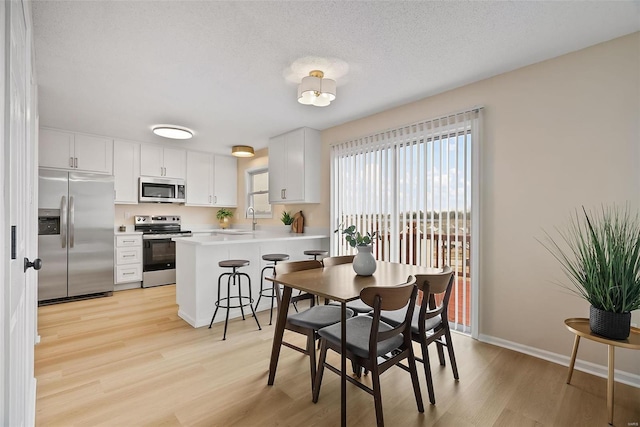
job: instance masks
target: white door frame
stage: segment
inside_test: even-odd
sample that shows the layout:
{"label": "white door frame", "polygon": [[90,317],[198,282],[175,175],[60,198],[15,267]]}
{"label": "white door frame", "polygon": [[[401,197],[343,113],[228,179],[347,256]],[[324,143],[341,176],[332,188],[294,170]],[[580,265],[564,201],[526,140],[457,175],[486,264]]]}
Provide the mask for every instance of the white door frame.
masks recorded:
{"label": "white door frame", "polygon": [[[3,159],[0,163],[0,186],[2,190],[2,208],[0,212],[0,239],[5,243],[0,250],[0,275],[3,279],[3,286],[0,295],[0,317],[2,321],[0,333],[0,421],[2,425],[30,426],[35,424],[35,404],[34,347],[36,334],[37,293],[36,274],[32,269],[23,272],[24,258],[32,260],[37,256],[37,106],[36,81],[33,69],[33,51],[31,4],[26,0],[10,0],[0,6],[0,28],[6,41],[0,49],[2,92],[4,101],[0,109],[0,133],[3,139],[2,149]],[[12,239],[14,225],[16,238]]]}

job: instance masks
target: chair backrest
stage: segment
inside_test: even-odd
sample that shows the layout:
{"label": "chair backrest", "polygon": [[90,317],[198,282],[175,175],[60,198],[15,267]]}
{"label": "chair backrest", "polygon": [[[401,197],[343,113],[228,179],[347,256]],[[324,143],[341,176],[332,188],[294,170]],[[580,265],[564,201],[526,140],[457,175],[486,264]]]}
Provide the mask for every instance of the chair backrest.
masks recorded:
{"label": "chair backrest", "polygon": [[318,268],[322,268],[322,262],[315,260],[305,260],[301,261],[297,261],[278,263],[275,267],[275,271],[276,275],[288,273],[298,271]]}
{"label": "chair backrest", "polygon": [[[375,351],[375,347],[376,343],[386,340],[401,333],[405,333],[405,344],[410,343],[411,337],[410,331],[417,293],[416,280],[414,276],[408,276],[407,283],[396,286],[375,286],[364,288],[360,293],[360,297],[362,301],[374,308],[372,325],[369,343],[370,351]],[[389,311],[398,310],[407,306],[405,318],[402,323],[387,331],[379,332],[380,317],[381,311]]]}
{"label": "chair backrest", "polygon": [[[443,313],[443,318],[446,317],[449,302],[455,278],[454,273],[450,266],[445,266],[441,273],[421,275],[416,275],[417,288],[424,292],[420,310],[420,324],[425,320]],[[445,293],[440,305],[436,306],[434,295]]]}
{"label": "chair backrest", "polygon": [[356,255],[343,255],[345,256],[341,256],[327,257],[322,260],[324,267],[328,267],[343,264],[352,263],[355,256]]}
{"label": "chair backrest", "polygon": [[428,274],[420,275],[416,275],[416,282],[419,290],[433,294],[439,294],[445,292],[453,274],[452,268],[446,265],[441,273]]}
{"label": "chair backrest", "polygon": [[[278,263],[275,267],[275,276],[288,273],[305,270],[313,269],[318,268],[322,268],[322,262],[315,260],[304,260],[302,261],[298,261],[286,262]],[[279,308],[282,300],[282,295],[281,290],[279,285],[274,284],[276,293],[276,300]],[[314,305],[316,299],[312,298],[311,301],[311,305]]]}

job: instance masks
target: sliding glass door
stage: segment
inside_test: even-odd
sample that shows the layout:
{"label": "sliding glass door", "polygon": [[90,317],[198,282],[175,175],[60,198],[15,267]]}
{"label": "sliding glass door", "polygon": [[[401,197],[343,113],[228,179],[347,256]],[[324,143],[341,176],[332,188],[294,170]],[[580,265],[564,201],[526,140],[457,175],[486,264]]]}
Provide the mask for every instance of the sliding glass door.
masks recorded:
{"label": "sliding glass door", "polygon": [[[433,267],[451,266],[456,272],[457,280],[452,297],[449,313],[452,326],[458,330],[469,332],[471,324],[471,295],[472,263],[478,261],[473,246],[474,226],[474,185],[473,154],[479,139],[480,112],[476,109],[383,132],[332,146],[332,220],[335,227],[354,225],[362,232],[378,232],[380,238],[374,244],[374,255],[381,260]],[[332,241],[332,254],[347,254],[355,252],[339,235],[334,235]]]}

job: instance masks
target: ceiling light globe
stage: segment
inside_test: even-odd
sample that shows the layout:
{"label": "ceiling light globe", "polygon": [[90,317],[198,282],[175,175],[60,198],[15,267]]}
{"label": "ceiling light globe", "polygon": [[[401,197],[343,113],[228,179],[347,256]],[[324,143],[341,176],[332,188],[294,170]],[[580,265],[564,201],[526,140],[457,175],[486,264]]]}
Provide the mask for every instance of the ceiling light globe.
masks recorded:
{"label": "ceiling light globe", "polygon": [[297,99],[300,104],[307,105],[312,105],[320,107],[328,106],[332,101],[336,99],[336,84],[335,80],[323,78],[325,74],[319,70],[312,70],[309,76],[303,77],[297,91]]}
{"label": "ceiling light globe", "polygon": [[314,103],[317,97],[316,98],[315,92],[311,91],[307,91],[301,93],[298,98],[298,102],[305,105],[314,105]]}
{"label": "ceiling light globe", "polygon": [[319,107],[324,107],[330,105],[330,101],[331,102],[329,98],[324,96],[319,96],[314,100],[313,105]]}
{"label": "ceiling light globe", "polygon": [[322,82],[322,89],[321,91],[323,96],[329,99],[329,101],[332,101],[336,99],[336,83],[334,80],[330,79],[323,79]]}

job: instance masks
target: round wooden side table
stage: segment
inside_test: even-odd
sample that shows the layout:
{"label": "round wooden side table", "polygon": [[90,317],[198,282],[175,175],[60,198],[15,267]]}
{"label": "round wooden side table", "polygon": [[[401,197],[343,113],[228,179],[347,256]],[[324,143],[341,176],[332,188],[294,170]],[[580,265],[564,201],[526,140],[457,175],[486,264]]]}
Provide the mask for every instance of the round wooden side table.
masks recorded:
{"label": "round wooden side table", "polygon": [[590,329],[588,318],[570,318],[565,320],[566,327],[572,332],[576,334],[570,362],[567,380],[567,384],[570,384],[580,339],[581,337],[604,344],[608,345],[608,364],[607,397],[608,423],[613,425],[614,376],[615,347],[619,347],[637,350],[640,350],[640,329],[632,327],[629,336],[626,340],[614,340],[594,334]]}

